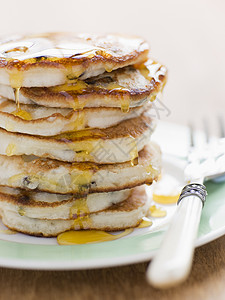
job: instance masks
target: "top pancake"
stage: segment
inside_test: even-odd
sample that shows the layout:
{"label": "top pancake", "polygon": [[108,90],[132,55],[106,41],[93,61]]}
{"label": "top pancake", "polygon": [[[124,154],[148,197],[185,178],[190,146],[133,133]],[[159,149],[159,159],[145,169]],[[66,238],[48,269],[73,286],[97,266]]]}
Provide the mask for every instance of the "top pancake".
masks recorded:
{"label": "top pancake", "polygon": [[107,72],[130,65],[146,61],[149,49],[147,44],[143,39],[135,37],[116,35],[95,35],[67,33],[47,33],[39,35],[16,36],[0,41],[0,84],[10,85],[14,88],[26,87],[51,86],[67,83],[69,80],[77,78],[84,79],[98,75],[107,71]]}

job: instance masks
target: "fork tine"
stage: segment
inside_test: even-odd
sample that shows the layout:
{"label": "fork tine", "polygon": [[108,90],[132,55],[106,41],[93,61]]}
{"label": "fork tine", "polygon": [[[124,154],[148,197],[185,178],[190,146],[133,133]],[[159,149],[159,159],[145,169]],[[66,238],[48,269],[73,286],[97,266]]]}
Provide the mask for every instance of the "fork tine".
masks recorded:
{"label": "fork tine", "polygon": [[219,131],[219,135],[222,139],[223,138],[225,137],[225,131],[224,120],[222,116],[223,115],[219,115],[218,117]]}
{"label": "fork tine", "polygon": [[209,128],[209,124],[207,119],[205,118],[203,118],[203,127],[206,139],[206,142],[209,143],[210,137]]}
{"label": "fork tine", "polygon": [[194,132],[193,125],[190,121],[188,126],[189,128],[189,133],[190,143],[190,147],[194,147]]}

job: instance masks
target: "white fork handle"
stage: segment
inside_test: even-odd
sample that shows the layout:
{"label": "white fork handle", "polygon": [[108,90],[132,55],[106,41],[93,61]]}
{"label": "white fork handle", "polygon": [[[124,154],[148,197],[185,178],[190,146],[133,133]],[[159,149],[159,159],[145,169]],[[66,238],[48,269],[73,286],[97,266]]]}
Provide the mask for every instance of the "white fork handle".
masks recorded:
{"label": "white fork handle", "polygon": [[174,218],[164,238],[161,246],[155,257],[147,270],[147,279],[149,283],[158,288],[165,288],[173,286],[185,280],[187,277],[191,269],[192,261],[194,250],[194,244],[198,229],[203,203],[203,198],[192,194],[184,196],[180,202],[175,213]]}

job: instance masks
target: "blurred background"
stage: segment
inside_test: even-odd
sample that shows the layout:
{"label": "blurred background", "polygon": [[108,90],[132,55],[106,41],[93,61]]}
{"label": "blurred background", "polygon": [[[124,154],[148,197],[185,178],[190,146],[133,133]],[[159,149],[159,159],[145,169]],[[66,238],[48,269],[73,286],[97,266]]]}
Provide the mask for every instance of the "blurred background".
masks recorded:
{"label": "blurred background", "polygon": [[167,1],[135,0],[115,0],[111,1],[101,0],[84,0],[80,1],[72,0],[55,1],[43,0],[34,1],[26,0],[15,1],[9,0],[1,4],[0,34],[7,34],[23,32],[63,31],[88,32],[116,32],[133,34],[142,36],[149,41],[151,49],[151,56],[158,60],[167,66],[169,71],[169,77],[167,85],[164,91],[164,103],[166,107],[159,108],[160,118],[171,122],[186,124],[191,120],[195,121],[196,126],[201,127],[202,118],[208,119],[211,125],[216,129],[216,117],[220,114],[225,117],[225,41],[224,37],[225,19],[225,2],[221,0],[210,1],[196,0],[183,1],[175,0]]}

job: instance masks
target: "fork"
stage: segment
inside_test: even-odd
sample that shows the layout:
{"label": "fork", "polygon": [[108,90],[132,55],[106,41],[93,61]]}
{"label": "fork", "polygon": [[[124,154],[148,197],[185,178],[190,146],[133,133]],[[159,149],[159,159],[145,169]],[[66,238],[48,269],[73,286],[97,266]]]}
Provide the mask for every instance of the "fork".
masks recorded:
{"label": "fork", "polygon": [[167,232],[160,248],[147,270],[146,276],[149,283],[158,288],[166,288],[174,286],[184,281],[188,276],[191,269],[194,251],[194,243],[196,238],[202,210],[206,199],[207,191],[202,182],[213,179],[220,178],[225,174],[225,136],[223,123],[221,118],[219,119],[220,135],[221,138],[213,142],[210,140],[208,123],[204,121],[204,129],[206,141],[199,150],[195,145],[193,125],[189,125],[190,135],[190,147],[188,157],[188,163],[184,171],[185,179],[188,184],[183,189],[178,200],[176,212]]}

